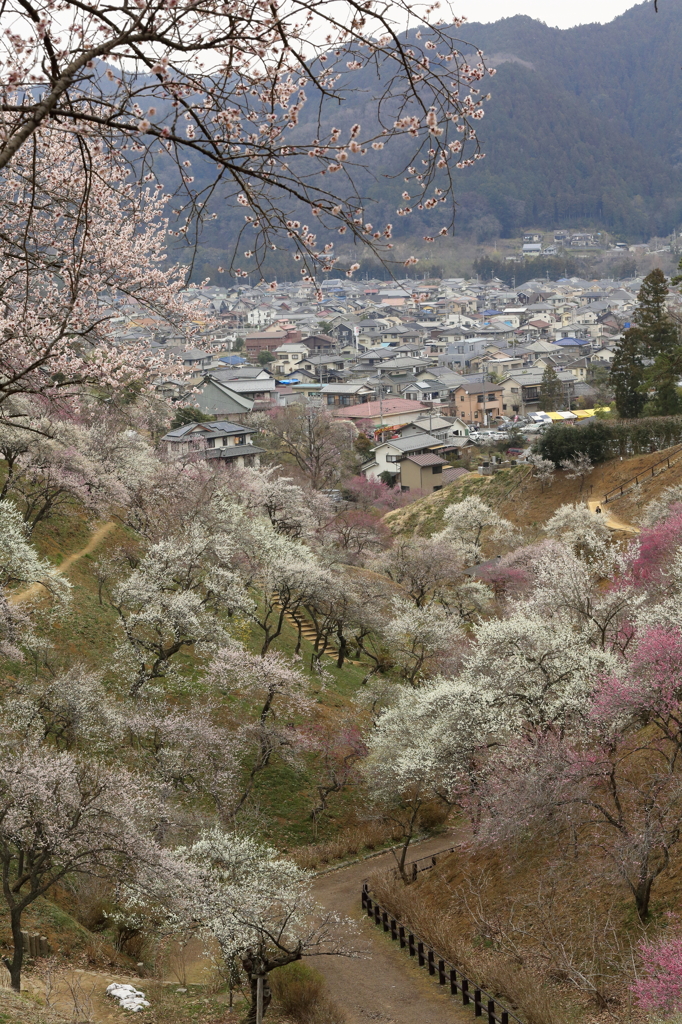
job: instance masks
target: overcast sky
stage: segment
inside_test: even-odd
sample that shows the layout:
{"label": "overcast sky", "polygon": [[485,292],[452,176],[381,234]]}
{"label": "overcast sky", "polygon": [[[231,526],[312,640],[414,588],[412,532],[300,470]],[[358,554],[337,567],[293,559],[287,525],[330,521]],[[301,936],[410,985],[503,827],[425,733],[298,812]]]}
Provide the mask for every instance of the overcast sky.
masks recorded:
{"label": "overcast sky", "polygon": [[465,15],[469,22],[489,22],[519,14],[524,14],[542,21],[551,26],[566,28],[574,25],[597,22],[607,22],[635,5],[632,0],[451,0],[452,8],[455,13]]}

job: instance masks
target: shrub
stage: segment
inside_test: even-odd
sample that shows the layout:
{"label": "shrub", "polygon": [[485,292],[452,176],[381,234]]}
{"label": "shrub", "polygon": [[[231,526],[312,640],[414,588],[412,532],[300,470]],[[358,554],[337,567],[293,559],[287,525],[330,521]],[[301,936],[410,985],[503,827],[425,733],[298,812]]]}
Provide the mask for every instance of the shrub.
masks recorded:
{"label": "shrub", "polygon": [[318,971],[299,961],[290,964],[273,972],[269,979],[274,998],[287,1016],[298,1024],[344,1024],[345,1017],[329,997],[323,977]]}
{"label": "shrub", "polygon": [[682,417],[664,416],[634,420],[608,421],[596,420],[592,422],[570,426],[556,424],[549,428],[539,440],[534,450],[545,458],[551,460],[558,468],[562,460],[582,452],[588,455],[594,464],[619,456],[629,456],[657,451],[682,443]]}
{"label": "shrub", "polygon": [[602,422],[596,422],[580,427],[569,427],[554,425],[543,435],[537,446],[538,453],[544,458],[551,461],[558,469],[562,462],[580,453],[586,454],[594,464],[604,461],[610,457],[611,430],[608,425]]}

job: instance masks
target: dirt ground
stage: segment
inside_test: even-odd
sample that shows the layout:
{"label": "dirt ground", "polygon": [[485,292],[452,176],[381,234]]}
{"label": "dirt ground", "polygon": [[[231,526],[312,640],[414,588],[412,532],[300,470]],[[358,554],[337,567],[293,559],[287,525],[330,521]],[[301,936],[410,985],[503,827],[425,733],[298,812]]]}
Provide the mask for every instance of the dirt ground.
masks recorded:
{"label": "dirt ground", "polygon": [[[364,958],[316,957],[310,961],[325,977],[334,1000],[346,1014],[348,1024],[366,1024],[371,1021],[385,1024],[471,1024],[473,1012],[471,1007],[463,1008],[446,992],[395,943],[361,913],[360,895],[363,881],[370,872],[395,863],[393,855],[389,854],[317,877],[313,892],[320,903],[358,922],[357,947],[367,950]],[[415,845],[411,860],[446,849],[453,844],[453,837],[446,834]]]}

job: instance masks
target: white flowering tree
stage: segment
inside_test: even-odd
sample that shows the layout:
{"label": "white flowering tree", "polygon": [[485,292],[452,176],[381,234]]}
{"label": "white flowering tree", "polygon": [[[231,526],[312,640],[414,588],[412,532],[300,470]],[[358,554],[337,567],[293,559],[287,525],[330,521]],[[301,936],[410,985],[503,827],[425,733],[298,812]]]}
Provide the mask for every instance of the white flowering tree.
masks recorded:
{"label": "white flowering tree", "polygon": [[332,504],[326,496],[318,492],[304,489],[296,484],[289,477],[276,476],[274,467],[257,470],[248,469],[232,473],[224,488],[236,500],[240,500],[248,508],[268,517],[275,532],[293,539],[307,538],[322,525],[331,521],[334,515]]}
{"label": "white flowering tree", "polygon": [[26,741],[47,743],[59,750],[98,749],[121,741],[126,727],[124,713],[107,694],[100,675],[83,665],[71,665],[68,670],[46,680],[17,681],[1,707],[2,719]]}
{"label": "white flowering tree", "polygon": [[642,588],[635,587],[627,575],[633,555],[612,545],[604,549],[602,556],[587,560],[576,554],[572,547],[554,542],[536,546],[533,564],[534,589],[529,598],[537,612],[550,618],[557,612],[562,613],[588,642],[606,651],[618,650],[625,654],[633,640],[633,623],[646,600],[646,594]]}
{"label": "white flowering tree", "polygon": [[83,872],[108,878],[122,879],[134,875],[140,865],[154,865],[158,860],[159,852],[150,837],[155,808],[152,791],[142,786],[119,765],[112,769],[65,751],[59,752],[46,746],[18,743],[5,735],[0,760],[0,866],[2,870],[2,891],[13,939],[13,955],[2,958],[10,973],[13,989],[20,990],[24,951],[21,934],[24,911],[63,878]]}
{"label": "white flowering tree", "polygon": [[408,602],[397,600],[394,604],[393,616],[383,629],[383,636],[396,663],[401,667],[404,678],[412,686],[418,686],[420,681],[439,660],[453,653],[456,645],[464,635],[459,620],[436,604],[418,607]]}
{"label": "white flowering tree", "polygon": [[[262,632],[261,654],[265,655],[274,641],[280,637],[288,615],[295,619],[309,594],[329,580],[329,573],[319,562],[312,550],[301,541],[291,539],[276,531],[269,520],[262,516],[249,519],[244,517],[240,520],[239,539],[239,551],[236,562],[246,585],[255,596],[252,620]],[[299,630],[298,653],[301,639]]]}
{"label": "white flowering tree", "polygon": [[429,538],[411,537],[407,539],[399,538],[390,550],[378,557],[372,565],[402,586],[418,608],[439,599],[461,575],[463,568],[470,563],[471,553],[465,547],[443,540],[436,540]]}
{"label": "white flowering tree", "polygon": [[471,494],[461,501],[448,506],[443,515],[444,529],[436,535],[436,539],[451,540],[467,546],[470,557],[470,563],[482,561],[483,539],[502,540],[510,544],[517,534],[514,526],[477,496]]}
{"label": "white flowering tree", "polygon": [[61,577],[52,573],[50,563],[40,557],[27,539],[25,524],[18,510],[10,500],[0,501],[0,651],[6,655],[21,659],[19,644],[23,632],[29,625],[28,620],[13,601],[7,589],[20,584],[26,586],[40,582],[53,599],[62,602],[67,600],[70,589],[68,582]]}
{"label": "white flowering tree", "polygon": [[270,651],[261,656],[253,655],[237,644],[224,648],[213,658],[206,679],[222,694],[244,699],[254,711],[243,716],[236,730],[234,743],[252,755],[247,777],[233,805],[233,814],[238,813],[243,808],[251,794],[259,776],[269,765],[274,754],[291,757],[296,753],[299,737],[291,722],[292,716],[310,713],[314,705],[309,693],[311,682],[297,667],[277,652]]}
{"label": "white flowering tree", "polygon": [[465,672],[482,686],[489,687],[495,694],[496,703],[505,713],[510,730],[530,732],[563,729],[584,719],[589,715],[590,701],[598,677],[614,669],[615,656],[593,644],[587,632],[576,629],[570,617],[559,613],[543,614],[530,604],[516,608],[506,619],[491,619],[474,626],[475,645],[465,660]]}
{"label": "white flowering tree", "polygon": [[[268,977],[273,970],[309,956],[353,954],[339,933],[341,922],[337,915],[317,906],[310,892],[311,876],[278,852],[251,839],[213,829],[202,834],[192,846],[183,851],[190,868],[190,898],[186,900],[187,909],[218,942],[222,956],[229,967],[237,959],[247,976],[251,995],[251,1006],[246,1019],[249,1024],[255,1024],[259,982],[262,986],[262,1010],[266,1012],[271,999]],[[343,931],[347,934],[350,922],[343,922]]]}
{"label": "white flowering tree", "polygon": [[229,536],[209,534],[198,524],[188,528],[183,538],[173,538],[153,545],[136,568],[112,590],[112,603],[118,614],[124,641],[119,649],[120,667],[129,678],[130,694],[135,697],[150,680],[166,678],[176,656],[181,652],[208,650],[209,645],[228,644],[230,639],[223,620],[225,615],[236,612],[251,613],[253,605],[238,574],[232,568],[234,547]]}
{"label": "white flowering tree", "polygon": [[553,461],[548,459],[543,458],[540,454],[534,453],[528,456],[527,461],[533,468],[533,477],[539,480],[543,491],[546,486],[551,486],[554,481],[555,477],[556,468]]}
{"label": "white flowering tree", "polygon": [[574,550],[579,557],[591,560],[596,560],[604,557],[610,542],[610,532],[603,522],[603,516],[592,512],[585,504],[562,504],[545,525],[545,531],[549,537],[557,537]]}
{"label": "white flowering tree", "polygon": [[584,452],[576,452],[572,457],[562,460],[560,464],[568,479],[580,479],[580,492],[583,489],[585,477],[592,472],[594,466],[589,456]]}
{"label": "white flowering tree", "polygon": [[129,490],[148,482],[154,470],[154,458],[150,446],[133,431],[112,432],[107,430],[54,419],[21,416],[20,426],[0,422],[0,452],[5,460],[7,471],[0,494],[0,501],[10,496],[21,509],[24,520],[32,530],[40,523],[69,508],[75,501],[94,515],[104,516],[114,507],[125,507],[129,500]]}
{"label": "white flowering tree", "polygon": [[405,881],[405,863],[409,846],[418,828],[423,807],[434,799],[466,809],[475,829],[480,819],[480,805],[477,793],[488,744],[497,742],[505,730],[503,712],[496,706],[494,693],[465,678],[451,680],[437,679],[426,684],[417,692],[410,688],[402,688],[389,708],[381,713],[368,740],[368,756],[362,767],[370,792],[379,812],[401,831],[403,839],[397,865]]}
{"label": "white flowering tree", "polygon": [[125,725],[125,735],[132,748],[134,763],[159,785],[161,795],[172,805],[181,802],[186,811],[202,816],[206,806],[212,807],[220,819],[226,821],[231,820],[239,791],[240,756],[245,745],[237,730],[214,725],[211,704],[203,705],[200,711],[173,708],[163,702],[150,700],[122,714]]}

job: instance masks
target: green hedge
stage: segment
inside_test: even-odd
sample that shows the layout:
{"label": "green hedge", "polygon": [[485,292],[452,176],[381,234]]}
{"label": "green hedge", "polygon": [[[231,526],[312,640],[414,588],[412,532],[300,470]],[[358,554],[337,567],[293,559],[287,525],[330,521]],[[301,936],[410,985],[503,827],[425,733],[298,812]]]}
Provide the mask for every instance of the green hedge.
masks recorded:
{"label": "green hedge", "polygon": [[635,420],[609,421],[599,420],[571,426],[556,424],[544,433],[534,449],[558,467],[563,459],[567,459],[580,452],[586,452],[594,464],[620,456],[631,456],[661,450],[682,443],[682,417],[653,417]]}

